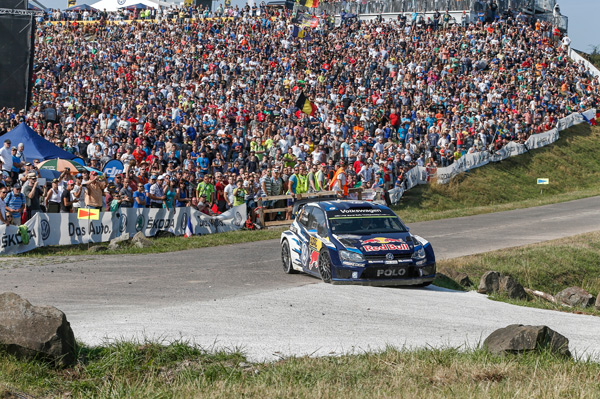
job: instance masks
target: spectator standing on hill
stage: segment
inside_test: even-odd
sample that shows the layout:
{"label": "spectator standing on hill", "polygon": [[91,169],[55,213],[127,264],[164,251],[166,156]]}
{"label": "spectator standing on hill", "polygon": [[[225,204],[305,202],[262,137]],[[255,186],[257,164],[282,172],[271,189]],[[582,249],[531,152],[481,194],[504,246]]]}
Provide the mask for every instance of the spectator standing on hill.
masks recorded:
{"label": "spectator standing on hill", "polygon": [[97,172],[91,171],[89,180],[81,182],[86,185],[85,200],[86,207],[94,209],[103,210],[103,193],[108,184],[106,180],[103,176],[98,176]]}

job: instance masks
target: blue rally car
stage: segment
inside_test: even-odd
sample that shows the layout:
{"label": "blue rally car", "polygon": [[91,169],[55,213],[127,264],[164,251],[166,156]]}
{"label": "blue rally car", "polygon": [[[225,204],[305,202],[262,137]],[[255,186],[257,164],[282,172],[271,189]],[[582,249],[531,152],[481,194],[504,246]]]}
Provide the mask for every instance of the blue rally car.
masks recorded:
{"label": "blue rally car", "polygon": [[289,229],[282,233],[281,240],[283,270],[287,273],[304,272],[320,278],[326,283],[341,284],[356,284],[385,286],[404,285],[427,286],[434,280],[436,271],[435,257],[433,249],[429,242],[418,236],[412,235],[395,213],[386,206],[364,201],[353,201],[331,200],[333,201],[308,202],[295,207],[295,219]]}

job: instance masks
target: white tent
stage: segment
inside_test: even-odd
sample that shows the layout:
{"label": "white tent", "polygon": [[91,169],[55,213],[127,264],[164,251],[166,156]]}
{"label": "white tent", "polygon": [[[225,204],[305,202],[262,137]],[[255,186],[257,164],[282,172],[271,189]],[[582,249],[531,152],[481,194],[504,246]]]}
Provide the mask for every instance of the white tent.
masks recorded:
{"label": "white tent", "polygon": [[[159,8],[159,2],[150,0],[102,0],[96,3],[90,5],[101,11],[105,10],[111,12],[118,11],[119,9],[138,4],[142,4],[156,9]],[[164,6],[166,4],[162,1],[160,5]]]}

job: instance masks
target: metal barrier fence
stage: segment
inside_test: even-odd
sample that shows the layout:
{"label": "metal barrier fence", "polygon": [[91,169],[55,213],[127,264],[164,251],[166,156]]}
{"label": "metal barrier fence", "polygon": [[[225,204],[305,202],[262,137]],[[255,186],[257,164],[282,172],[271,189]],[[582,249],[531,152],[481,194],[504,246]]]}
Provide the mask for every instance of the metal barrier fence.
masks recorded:
{"label": "metal barrier fence", "polygon": [[[361,14],[374,14],[397,13],[417,12],[421,13],[426,12],[431,12],[438,10],[442,12],[446,10],[453,11],[459,11],[466,10],[474,12],[485,12],[489,11],[489,0],[381,0],[369,1],[365,0],[353,1],[331,1],[323,0],[319,5],[319,9],[329,14],[338,15],[342,10],[348,13]],[[502,12],[509,9],[518,10],[529,10],[533,13],[534,7],[539,11],[551,12],[557,0],[496,0],[498,7],[498,12]]]}
{"label": "metal barrier fence", "polygon": [[[329,197],[337,195],[335,191],[323,191],[317,192],[298,194],[294,197],[290,195],[283,195],[263,197],[258,200],[257,216],[261,226],[270,227],[281,225],[289,225],[291,220],[268,220],[267,215],[277,215],[279,212],[285,214],[292,211],[292,206],[287,206],[287,201],[291,199],[297,200],[307,198]],[[383,196],[383,190],[377,189],[350,188],[348,197],[345,199],[352,199],[372,201],[384,201]],[[277,207],[280,200],[283,207]],[[269,203],[271,206],[264,206]]]}

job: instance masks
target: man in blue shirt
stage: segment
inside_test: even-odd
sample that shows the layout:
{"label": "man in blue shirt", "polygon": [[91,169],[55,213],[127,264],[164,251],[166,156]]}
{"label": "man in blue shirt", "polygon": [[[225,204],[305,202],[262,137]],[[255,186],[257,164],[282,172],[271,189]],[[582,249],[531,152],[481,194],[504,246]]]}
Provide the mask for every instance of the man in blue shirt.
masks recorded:
{"label": "man in blue shirt", "polygon": [[12,193],[11,191],[5,198],[6,207],[6,211],[12,213],[12,224],[18,226],[22,224],[21,219],[22,213],[25,207],[26,201],[24,194],[21,193],[21,185],[17,183],[13,185]]}
{"label": "man in blue shirt", "polygon": [[206,152],[202,151],[196,162],[201,174],[203,175],[208,173],[209,171],[210,162],[208,158],[206,156]]}

